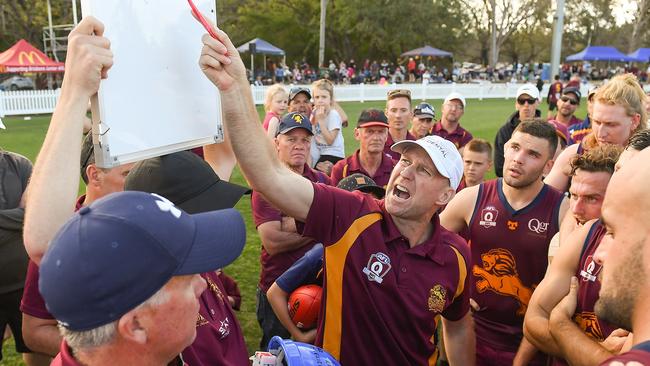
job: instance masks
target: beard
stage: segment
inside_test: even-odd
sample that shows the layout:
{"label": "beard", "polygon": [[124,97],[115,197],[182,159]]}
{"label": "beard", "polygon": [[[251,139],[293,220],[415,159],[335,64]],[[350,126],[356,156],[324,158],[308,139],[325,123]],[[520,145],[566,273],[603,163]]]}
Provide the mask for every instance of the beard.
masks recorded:
{"label": "beard", "polygon": [[630,331],[632,330],[632,316],[636,301],[646,280],[643,276],[644,270],[642,255],[644,241],[642,240],[631,248],[626,255],[621,261],[621,268],[611,268],[611,278],[607,283],[610,285],[605,288],[602,282],[598,300],[595,305],[595,312],[598,317],[611,323]]}

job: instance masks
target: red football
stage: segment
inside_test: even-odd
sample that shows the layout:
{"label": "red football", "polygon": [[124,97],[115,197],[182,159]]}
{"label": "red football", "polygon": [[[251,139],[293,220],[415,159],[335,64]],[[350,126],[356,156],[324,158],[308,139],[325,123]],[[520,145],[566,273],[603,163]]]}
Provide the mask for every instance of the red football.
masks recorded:
{"label": "red football", "polygon": [[298,328],[308,330],[314,328],[317,323],[321,304],[322,288],[317,285],[306,285],[298,288],[289,296],[288,306],[289,314],[293,322]]}

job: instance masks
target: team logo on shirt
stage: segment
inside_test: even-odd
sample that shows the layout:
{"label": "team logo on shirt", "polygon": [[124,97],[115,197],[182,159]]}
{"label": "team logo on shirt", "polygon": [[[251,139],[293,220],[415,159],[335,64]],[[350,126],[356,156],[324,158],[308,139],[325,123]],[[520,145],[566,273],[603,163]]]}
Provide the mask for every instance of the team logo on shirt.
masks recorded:
{"label": "team logo on shirt", "polygon": [[593,256],[589,255],[586,260],[584,268],[580,272],[580,276],[583,281],[595,282],[600,271],[602,267],[593,260]]}
{"label": "team logo on shirt", "polygon": [[532,219],[528,221],[528,229],[533,232],[539,234],[543,234],[547,231],[549,223],[545,222],[541,222],[541,221],[535,218]]}
{"label": "team logo on shirt", "polygon": [[597,318],[594,312],[582,312],[576,314],[573,318],[574,322],[582,329],[584,333],[593,338],[598,342],[602,342],[605,338]]}
{"label": "team logo on shirt", "polygon": [[495,227],[496,226],[496,222],[498,215],[498,210],[493,206],[487,206],[486,208],[481,211],[481,220],[479,221],[479,225],[483,226],[485,228]]}
{"label": "team logo on shirt", "polygon": [[380,284],[383,282],[383,277],[391,270],[390,258],[382,252],[378,252],[370,256],[367,266],[363,268],[363,272],[368,278],[368,280],[376,282]]}
{"label": "team logo on shirt", "polygon": [[515,231],[518,227],[518,222],[514,221],[507,220],[507,226],[510,231]]}
{"label": "team logo on shirt", "polygon": [[227,317],[223,319],[225,320],[220,321],[220,325],[218,330],[220,334],[220,339],[223,339],[229,335],[230,331],[230,322],[228,317]]}
{"label": "team logo on shirt", "polygon": [[533,290],[523,284],[518,275],[515,259],[511,252],[504,248],[490,249],[487,253],[481,254],[482,266],[474,265],[472,272],[478,278],[475,284],[479,294],[489,290],[501,295],[509,296],[515,298],[519,303],[518,315],[523,316],[526,311],[528,303],[532,295]]}
{"label": "team logo on shirt", "polygon": [[429,311],[436,313],[442,312],[444,308],[446,296],[446,289],[438,283],[437,285],[430,289],[428,303],[428,307]]}

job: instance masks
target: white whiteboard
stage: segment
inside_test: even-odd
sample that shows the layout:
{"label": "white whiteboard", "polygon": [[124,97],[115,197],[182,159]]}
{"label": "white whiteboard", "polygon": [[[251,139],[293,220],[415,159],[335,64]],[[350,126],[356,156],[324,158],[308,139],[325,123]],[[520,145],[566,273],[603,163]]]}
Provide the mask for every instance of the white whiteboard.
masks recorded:
{"label": "white whiteboard", "polygon": [[[192,17],[188,0],[81,0],[83,16],[93,15],[105,25],[104,36],[110,40],[115,63],[108,72],[108,78],[102,81],[97,95],[91,102],[96,163],[101,167],[110,167],[216,142],[223,142],[220,99],[219,91],[201,72],[198,62],[202,46],[201,37],[207,31]],[[216,24],[216,5],[214,0],[195,0],[196,7]]]}

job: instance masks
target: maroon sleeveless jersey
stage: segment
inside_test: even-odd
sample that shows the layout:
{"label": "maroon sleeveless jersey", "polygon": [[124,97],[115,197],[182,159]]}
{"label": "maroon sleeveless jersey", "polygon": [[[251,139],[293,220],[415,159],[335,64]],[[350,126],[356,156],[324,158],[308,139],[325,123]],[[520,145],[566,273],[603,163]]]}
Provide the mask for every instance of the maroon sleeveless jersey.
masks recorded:
{"label": "maroon sleeveless jersey", "polygon": [[602,267],[593,260],[594,254],[606,232],[605,228],[599,219],[592,227],[585,241],[576,276],[579,280],[578,296],[576,312],[574,315],[574,320],[583,330],[588,335],[592,337],[597,341],[602,341],[610,335],[618,327],[597,318],[594,312],[594,306],[599,297],[599,292],[601,285],[598,275]]}
{"label": "maroon sleeveless jersey", "polygon": [[[599,297],[600,281],[598,277],[602,267],[593,260],[594,254],[606,232],[605,228],[599,220],[592,225],[584,243],[576,274],[579,281],[576,310],[573,319],[584,332],[596,341],[601,342],[611,334],[617,327],[596,317],[594,310],[595,304]],[[553,365],[568,365],[565,361],[558,358],[554,358]]]}
{"label": "maroon sleeveless jersey", "polygon": [[505,351],[516,352],[523,336],[523,319],[534,288],[543,279],[548,263],[547,255],[550,241],[559,228],[558,217],[563,194],[548,185],[544,185],[541,191],[529,205],[519,210],[514,210],[507,201],[502,190],[502,178],[482,183],[469,227],[472,267],[470,285],[471,297],[479,304],[479,310],[474,313],[477,341]]}

